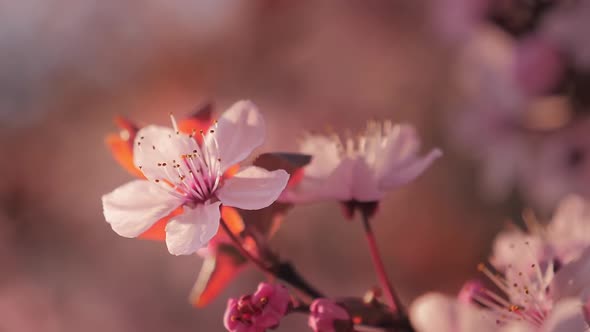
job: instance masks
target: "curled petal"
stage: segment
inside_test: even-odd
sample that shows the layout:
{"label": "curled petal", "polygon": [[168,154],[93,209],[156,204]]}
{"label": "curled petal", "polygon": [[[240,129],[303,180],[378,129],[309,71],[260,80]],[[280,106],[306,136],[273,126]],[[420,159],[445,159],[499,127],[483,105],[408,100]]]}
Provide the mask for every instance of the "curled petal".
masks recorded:
{"label": "curled petal", "polygon": [[208,133],[205,140],[210,140],[217,139],[222,168],[224,171],[233,165],[240,162],[249,156],[253,150],[260,146],[264,141],[266,129],[264,120],[254,104],[249,101],[239,101],[222,114],[218,121],[217,128],[213,133]]}
{"label": "curled petal", "polygon": [[413,180],[423,173],[435,160],[442,156],[442,151],[438,149],[434,149],[425,156],[417,159],[405,167],[400,169],[394,169],[382,179],[381,185],[382,189],[391,189],[405,184]]}
{"label": "curled petal", "polygon": [[144,180],[135,180],[121,186],[110,193],[103,196],[102,199],[104,216],[106,220],[117,234],[126,237],[137,237],[148,229],[155,223],[162,218],[168,215],[182,203],[179,199],[170,195],[157,186]]}
{"label": "curled petal", "polygon": [[185,208],[184,213],[171,219],[166,227],[166,243],[170,253],[176,255],[186,255],[194,253],[206,245],[217,232],[219,227],[220,213],[220,202],[208,204],[199,204],[194,208]]}
{"label": "curled petal", "polygon": [[226,205],[248,210],[255,210],[265,208],[274,202],[279,196],[286,186],[289,176],[287,172],[283,170],[278,170],[270,172],[262,168],[254,166],[250,166],[240,171],[233,177],[225,181],[223,185],[216,193],[221,202]]}

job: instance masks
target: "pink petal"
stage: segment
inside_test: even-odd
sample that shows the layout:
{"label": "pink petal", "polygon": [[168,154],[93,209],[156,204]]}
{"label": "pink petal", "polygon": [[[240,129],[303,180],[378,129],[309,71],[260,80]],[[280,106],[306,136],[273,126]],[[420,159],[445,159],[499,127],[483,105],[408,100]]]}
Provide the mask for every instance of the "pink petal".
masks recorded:
{"label": "pink petal", "polygon": [[414,159],[409,165],[401,169],[392,169],[391,172],[382,179],[380,186],[383,190],[390,190],[405,184],[413,180],[423,173],[435,160],[442,156],[442,151],[438,149],[434,149],[424,157]]}
{"label": "pink petal", "polygon": [[418,332],[466,332],[479,331],[477,332],[497,331],[497,327],[494,320],[488,317],[474,306],[458,302],[458,301],[449,297],[433,293],[422,296],[414,302],[410,309],[410,320]]}
{"label": "pink petal", "polygon": [[189,172],[181,161],[182,155],[191,154],[199,147],[196,141],[187,134],[175,132],[172,128],[151,125],[143,128],[137,134],[134,145],[134,163],[144,174],[149,180],[169,178],[169,174],[178,174],[176,170],[171,167],[180,164],[185,174]]}
{"label": "pink petal", "polygon": [[188,255],[196,252],[207,244],[218,231],[220,216],[220,202],[209,204],[199,204],[194,208],[185,208],[184,213],[171,219],[166,227],[166,243],[170,253],[176,255]]}
{"label": "pink petal", "polygon": [[243,209],[254,210],[265,208],[274,202],[285,188],[289,178],[288,173],[283,170],[278,170],[270,172],[262,168],[254,166],[251,166],[243,169],[231,178],[227,179],[220,189],[217,190],[216,195],[223,204]]}
{"label": "pink petal", "polygon": [[325,136],[319,135],[307,135],[301,144],[300,149],[301,153],[313,156],[310,163],[304,167],[306,176],[317,177],[326,177],[330,175],[341,162],[341,154],[335,140]]}
{"label": "pink petal", "polygon": [[182,203],[179,199],[169,194],[154,184],[144,180],[135,180],[121,186],[110,193],[103,196],[102,199],[104,216],[106,220],[117,234],[126,237],[137,237],[148,229],[160,219],[168,215]]}
{"label": "pink petal", "polygon": [[214,134],[208,133],[205,140],[212,140],[214,136],[217,140],[219,148],[219,153],[223,170],[245,159],[251,154],[253,150],[260,146],[264,141],[266,129],[264,120],[254,104],[249,101],[239,101],[222,114],[218,121]]}
{"label": "pink petal", "polygon": [[285,191],[281,197],[281,201],[295,203],[306,203],[324,200],[330,200],[347,201],[352,199],[353,172],[357,161],[349,158],[345,158],[331,174],[326,177],[320,177],[308,176],[306,167],[304,170],[304,177],[296,187]]}
{"label": "pink petal", "polygon": [[553,298],[557,299],[580,295],[584,289],[588,289],[590,285],[590,249],[586,249],[577,260],[574,261],[567,264],[556,273],[551,285],[551,289]]}
{"label": "pink petal", "polygon": [[367,164],[365,160],[358,158],[355,163],[353,172],[354,176],[351,177],[352,181],[351,191],[353,199],[360,202],[371,202],[380,201],[384,195],[384,191],[381,190],[378,184],[375,173]]}
{"label": "pink petal", "polygon": [[559,302],[554,305],[553,309],[543,325],[542,332],[559,332],[582,331],[588,331],[590,327],[586,322],[583,309],[583,304],[578,298],[569,298]]}

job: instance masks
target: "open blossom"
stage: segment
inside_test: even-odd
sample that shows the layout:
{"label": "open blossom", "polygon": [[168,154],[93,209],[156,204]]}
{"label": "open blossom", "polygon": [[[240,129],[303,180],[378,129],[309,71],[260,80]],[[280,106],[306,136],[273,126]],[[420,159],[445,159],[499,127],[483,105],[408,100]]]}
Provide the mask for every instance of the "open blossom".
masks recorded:
{"label": "open blossom", "polygon": [[274,285],[265,283],[261,283],[254,294],[243,296],[239,299],[229,299],[224,318],[224,325],[227,330],[231,332],[263,332],[268,329],[277,327],[282,319],[286,314],[289,308],[290,302],[290,296],[287,288],[281,285]]}
{"label": "open blossom", "polygon": [[[353,331],[351,317],[345,309],[332,301],[327,299],[317,299],[310,305],[310,315],[308,320],[308,324],[314,332],[326,332],[349,331]],[[335,324],[340,324],[341,328],[337,329]]]}
{"label": "open blossom", "polygon": [[544,229],[530,234],[515,230],[501,234],[496,240],[491,261],[493,270],[482,264],[477,268],[501,291],[499,293],[485,288],[481,282],[469,282],[462,290],[457,300],[436,294],[427,295],[416,301],[411,310],[411,319],[418,331],[537,331],[589,331],[584,304],[588,303],[590,296],[590,242],[584,237],[590,224],[588,203],[579,197],[571,196],[563,201],[550,224]]}
{"label": "open blossom", "polygon": [[420,141],[413,127],[403,124],[395,124],[388,121],[382,123],[370,122],[364,132],[355,138],[348,138],[342,139],[336,135],[329,136],[309,134],[304,139],[301,145],[301,153],[312,155],[312,161],[303,170],[303,178],[297,187],[285,192],[281,199],[286,201],[297,202],[308,202],[322,200],[333,199],[341,201],[374,202],[381,200],[387,191],[394,189],[413,180],[422,173],[443,153],[438,149],[434,149],[423,156],[419,155]]}
{"label": "open blossom", "polygon": [[201,132],[202,142],[198,143],[195,136],[199,133],[184,134],[179,131],[173,118],[173,129],[152,125],[140,129],[135,137],[133,156],[135,166],[141,170],[146,179],[132,181],[103,196],[102,200],[105,218],[115,232],[124,237],[138,237],[159,220],[182,208],[182,213],[174,213],[166,225],[166,243],[171,254],[177,255],[194,253],[208,242],[218,231],[221,204],[251,210],[260,209],[268,206],[275,201],[285,187],[289,177],[283,169],[271,172],[254,166],[244,168],[230,178],[223,178],[224,171],[243,160],[264,141],[265,127],[263,119],[253,104],[245,100],[235,104],[206,132]]}
{"label": "open blossom", "polygon": [[561,201],[550,223],[541,229],[540,225],[535,226],[540,229],[532,229],[530,233],[526,233],[517,229],[506,231],[499,234],[494,242],[494,248],[491,261],[495,268],[504,272],[509,266],[521,269],[531,264],[531,260],[538,261],[541,265],[554,264],[561,266],[576,260],[581,257],[590,246],[590,240],[587,235],[590,230],[590,204],[580,196],[571,195]]}
{"label": "open blossom", "polygon": [[[418,332],[490,332],[494,331],[507,332],[587,332],[590,328],[584,319],[583,304],[578,299],[570,298],[562,300],[556,303],[548,314],[541,316],[533,316],[522,318],[523,314],[517,311],[494,311],[480,308],[474,305],[463,303],[455,299],[439,294],[428,294],[415,301],[410,310],[410,316],[413,325]],[[506,323],[504,317],[511,317],[510,323]]]}
{"label": "open blossom", "polygon": [[[590,325],[586,322],[584,306],[588,294],[590,253],[559,269],[550,262],[542,267],[542,263],[530,257],[528,266],[516,267],[509,264],[502,275],[496,274],[482,264],[479,268],[494,284],[502,293],[497,293],[484,287],[481,283],[471,282],[462,291],[457,299],[438,294],[428,294],[415,301],[410,310],[410,317],[414,327],[420,332],[441,331],[465,332],[470,331],[532,331],[553,332],[590,331]],[[515,251],[512,257],[527,256],[527,252]]]}

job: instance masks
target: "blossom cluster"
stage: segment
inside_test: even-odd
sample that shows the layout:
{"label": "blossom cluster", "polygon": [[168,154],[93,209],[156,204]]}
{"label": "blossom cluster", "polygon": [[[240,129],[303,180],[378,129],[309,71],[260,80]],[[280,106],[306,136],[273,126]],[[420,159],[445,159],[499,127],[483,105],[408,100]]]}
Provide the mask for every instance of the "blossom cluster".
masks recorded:
{"label": "blossom cluster", "polygon": [[[355,326],[365,325],[377,327],[392,325],[409,326],[408,318],[400,301],[389,282],[369,223],[385,194],[417,178],[442,154],[438,148],[420,155],[421,142],[414,128],[407,124],[369,122],[364,131],[354,137],[342,137],[335,135],[308,135],[303,138],[299,153],[267,153],[259,155],[250,167],[239,164],[264,142],[265,121],[253,102],[239,101],[213,121],[211,105],[204,106],[191,116],[179,123],[171,114],[172,128],[151,125],[141,128],[123,118],[117,120],[122,130],[120,135],[110,135],[107,140],[117,160],[128,170],[139,178],[117,188],[102,198],[105,219],[117,234],[130,238],[134,237],[165,241],[168,251],[174,255],[198,254],[213,266],[205,265],[191,296],[196,307],[207,305],[249,262],[285,284],[262,283],[254,294],[229,300],[224,320],[226,330],[237,332],[262,332],[280,325],[282,317],[292,312],[304,312],[309,314],[309,325],[315,332],[354,331]],[[361,214],[376,270],[387,296],[387,306],[374,298],[369,301],[361,299],[329,299],[304,279],[290,263],[280,259],[269,246],[268,240],[276,231],[281,218],[294,204],[315,202],[325,200],[340,202],[351,218],[357,211]]]}
{"label": "blossom cluster", "polygon": [[[432,21],[457,51],[456,75],[461,96],[448,128],[453,140],[448,148],[457,148],[479,161],[485,198],[517,201],[526,227],[517,220],[497,236],[488,261],[477,266],[481,279],[467,281],[456,296],[438,293],[424,294],[413,301],[403,302],[389,278],[371,224],[385,195],[421,177],[443,154],[438,147],[422,153],[422,141],[412,124],[370,121],[357,135],[303,134],[298,152],[255,153],[265,142],[266,125],[262,114],[251,101],[239,101],[217,117],[211,104],[202,105],[195,113],[179,121],[170,113],[171,127],[151,125],[142,128],[126,118],[117,119],[122,133],[110,135],[106,140],[118,162],[137,178],[102,196],[104,218],[114,232],[123,237],[163,241],[171,255],[198,255],[205,262],[189,298],[197,309],[208,305],[248,266],[256,267],[269,278],[253,293],[229,299],[222,323],[228,332],[262,332],[279,328],[287,315],[304,313],[312,332],[407,331],[433,332],[490,331],[540,331],[549,332],[590,331],[590,201],[590,169],[587,138],[590,126],[587,76],[590,60],[584,29],[589,25],[590,6],[587,1],[521,0],[441,0]],[[341,205],[345,217],[360,219],[380,287],[359,298],[329,297],[313,285],[293,264],[279,256],[269,244],[286,214],[298,205],[330,200]],[[553,212],[551,220],[536,217],[549,215]]]}

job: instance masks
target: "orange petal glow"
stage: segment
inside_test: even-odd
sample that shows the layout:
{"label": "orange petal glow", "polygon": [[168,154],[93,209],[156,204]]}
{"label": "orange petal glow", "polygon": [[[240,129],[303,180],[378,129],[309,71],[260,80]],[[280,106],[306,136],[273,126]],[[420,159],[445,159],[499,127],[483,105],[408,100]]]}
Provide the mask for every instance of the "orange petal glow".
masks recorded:
{"label": "orange petal glow", "polygon": [[189,298],[192,305],[198,308],[203,308],[216,298],[239,273],[245,266],[246,261],[242,257],[232,253],[218,250],[216,255],[207,257],[203,265],[199,276],[192,290]]}
{"label": "orange petal glow", "polygon": [[106,139],[106,143],[110,149],[113,156],[118,163],[125,169],[130,173],[135,176],[141,178],[145,178],[143,174],[140,170],[136,168],[133,162],[133,150],[132,143],[128,140],[123,139],[121,135],[113,134],[109,134]]}
{"label": "orange petal glow", "polygon": [[225,206],[222,206],[221,211],[221,216],[222,218],[228,226],[232,233],[237,234],[241,233],[244,230],[245,226],[242,218],[238,211],[234,208]]}
{"label": "orange petal glow", "polygon": [[151,227],[146,231],[140,235],[138,238],[146,240],[161,241],[165,241],[166,235],[165,229],[168,222],[171,218],[178,215],[182,213],[183,211],[182,207],[180,207],[175,210],[169,215],[163,218],[158,221]]}

